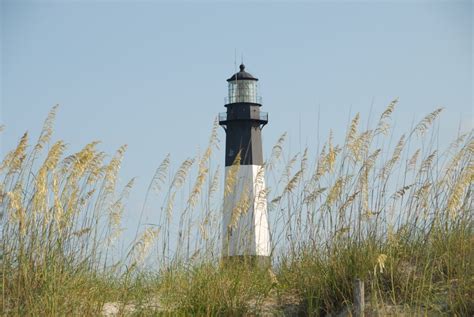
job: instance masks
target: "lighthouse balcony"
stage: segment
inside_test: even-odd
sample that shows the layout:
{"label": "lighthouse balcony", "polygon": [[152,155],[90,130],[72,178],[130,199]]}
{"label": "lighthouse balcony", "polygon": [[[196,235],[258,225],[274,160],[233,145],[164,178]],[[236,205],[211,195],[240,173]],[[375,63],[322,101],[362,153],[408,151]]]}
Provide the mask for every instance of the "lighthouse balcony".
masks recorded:
{"label": "lighthouse balcony", "polygon": [[256,121],[264,125],[268,122],[268,112],[251,112],[250,115],[247,113],[242,113],[238,112],[230,114],[226,112],[222,112],[220,113],[219,114],[219,124],[221,125],[225,124],[230,121],[243,120],[247,120]]}

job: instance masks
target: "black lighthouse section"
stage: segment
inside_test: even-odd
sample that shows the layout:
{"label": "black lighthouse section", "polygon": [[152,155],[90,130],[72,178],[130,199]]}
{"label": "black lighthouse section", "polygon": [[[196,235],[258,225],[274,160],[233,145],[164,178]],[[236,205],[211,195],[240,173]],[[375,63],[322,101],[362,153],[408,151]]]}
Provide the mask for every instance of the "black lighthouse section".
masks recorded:
{"label": "black lighthouse section", "polygon": [[240,152],[240,165],[263,165],[262,143],[261,136],[261,129],[268,121],[268,115],[265,113],[261,113],[259,109],[260,105],[247,103],[236,103],[227,105],[228,109],[224,119],[221,115],[220,125],[224,126],[226,133],[226,143],[225,166],[230,166],[234,163],[237,156]]}
{"label": "black lighthouse section", "polygon": [[[245,89],[240,91],[243,95],[239,98],[229,99],[229,103],[225,105],[227,112],[219,115],[219,124],[224,127],[226,134],[226,143],[225,166],[230,166],[234,164],[237,156],[240,152],[240,165],[263,165],[263,161],[261,131],[264,125],[268,124],[268,113],[260,111],[261,104],[257,102],[256,90],[249,92],[256,95],[247,98],[253,102],[244,101],[247,96]],[[240,71],[227,80],[230,83],[242,83],[246,81],[257,81],[259,80],[245,71],[245,66],[240,64]]]}

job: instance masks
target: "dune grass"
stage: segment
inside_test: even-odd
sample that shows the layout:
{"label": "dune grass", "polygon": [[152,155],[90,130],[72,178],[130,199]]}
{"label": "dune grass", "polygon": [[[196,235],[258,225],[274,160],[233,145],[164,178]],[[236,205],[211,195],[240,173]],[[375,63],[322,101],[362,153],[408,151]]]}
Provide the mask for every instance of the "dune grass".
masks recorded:
{"label": "dune grass", "polygon": [[[387,107],[373,127],[361,131],[359,114],[350,122],[346,136],[341,145],[336,144],[331,133],[325,145],[312,157],[310,148],[296,154],[285,152],[285,133],[276,143],[268,160],[264,165],[268,187],[263,191],[268,202],[273,247],[271,268],[261,268],[249,265],[224,265],[220,261],[222,196],[233,188],[232,178],[222,187],[220,167],[212,165],[214,149],[218,146],[216,123],[213,128],[207,148],[198,155],[184,160],[173,174],[170,157],[166,156],[153,176],[141,210],[133,212],[141,216],[151,208],[157,218],[153,225],[140,225],[135,238],[124,256],[117,257],[117,242],[121,239],[124,204],[133,185],[133,178],[122,188],[117,188],[119,169],[126,147],[122,147],[111,157],[100,151],[98,142],[92,142],[76,153],[67,155],[64,141],[51,141],[56,107],[50,113],[38,140],[31,144],[27,133],[21,137],[17,147],[5,155],[0,166],[1,282],[0,308],[3,315],[101,315],[105,306],[114,304],[118,315],[244,315],[275,314],[324,316],[350,309],[353,300],[352,283],[357,278],[365,281],[368,312],[385,316],[389,309],[411,315],[474,315],[474,252],[472,187],[474,171],[472,160],[474,145],[472,132],[457,136],[448,149],[440,149],[435,146],[436,133],[431,128],[443,109],[434,110],[394,143],[395,136],[390,124],[390,117],[397,104],[397,99]],[[237,208],[233,217],[238,218],[245,208]]]}

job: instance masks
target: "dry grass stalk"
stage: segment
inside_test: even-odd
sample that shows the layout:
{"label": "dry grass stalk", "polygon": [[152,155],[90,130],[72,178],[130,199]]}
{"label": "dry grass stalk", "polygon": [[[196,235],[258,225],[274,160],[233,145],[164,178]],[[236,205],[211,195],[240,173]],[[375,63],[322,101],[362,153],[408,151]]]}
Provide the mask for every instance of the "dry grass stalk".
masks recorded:
{"label": "dry grass stalk", "polygon": [[361,114],[357,113],[351,122],[346,136],[346,140],[345,142],[348,147],[351,148],[352,144],[356,138],[357,136],[357,131],[360,119],[360,115]]}
{"label": "dry grass stalk", "polygon": [[274,165],[280,158],[283,148],[283,146],[286,140],[287,134],[285,131],[279,138],[274,146],[273,146],[269,162],[267,165],[267,167],[269,171],[273,169]]}
{"label": "dry grass stalk", "polygon": [[[171,180],[168,195],[164,197],[162,214],[168,216],[155,227],[147,226],[132,245],[127,257],[114,261],[116,254],[109,252],[109,246],[123,230],[121,222],[127,197],[134,180],[116,195],[117,175],[125,147],[120,148],[108,164],[104,162],[105,154],[97,150],[97,142],[90,143],[77,153],[63,159],[64,143],[56,141],[37,168],[33,161],[51,140],[52,121],[48,121],[39,147],[29,148],[26,134],[16,148],[4,158],[0,172],[0,214],[2,233],[0,257],[3,286],[0,307],[10,315],[100,315],[101,303],[120,296],[124,303],[146,301],[151,291],[156,291],[161,298],[167,298],[174,312],[186,315],[245,314],[250,299],[255,303],[277,291],[284,296],[298,294],[295,306],[307,315],[336,314],[351,295],[350,283],[356,276],[364,279],[370,287],[371,296],[382,303],[391,302],[408,307],[436,307],[443,314],[471,315],[469,261],[472,257],[472,190],[473,176],[472,157],[474,146],[472,134],[460,135],[440,157],[431,143],[402,137],[386,160],[380,153],[387,143],[382,136],[372,145],[374,136],[388,132],[388,122],[397,103],[395,99],[382,114],[376,129],[358,133],[360,119],[358,115],[352,120],[342,148],[336,144],[331,133],[319,156],[312,162],[307,149],[302,153],[299,170],[293,171],[298,156],[283,155],[284,134],[274,148],[271,162],[257,172],[253,198],[251,187],[246,188],[232,211],[230,229],[239,227],[239,222],[252,208],[260,208],[270,199],[269,210],[278,208],[278,212],[269,213],[277,280],[246,270],[226,270],[217,266],[221,251],[220,208],[211,208],[222,204],[222,195],[218,195],[219,169],[210,170],[211,149],[207,149],[195,165],[193,159],[186,160]],[[153,244],[161,240],[168,252],[156,280],[138,269],[150,256]],[[240,153],[234,165],[229,168],[223,193],[228,196],[243,180],[239,177]],[[176,207],[195,207],[203,192],[204,178],[210,181],[202,213],[171,213]],[[152,184],[159,190],[164,186],[170,162],[168,155],[153,176]],[[187,196],[180,202],[175,198],[183,189],[193,166],[197,166],[197,176]],[[412,130],[423,136],[440,111],[434,111]],[[264,185],[264,169],[281,174],[268,179],[278,181],[274,196]],[[310,164],[316,165],[315,173],[306,180],[305,171]],[[404,149],[413,143],[416,151],[405,159]],[[176,236],[174,220],[186,215]],[[209,146],[217,146],[217,131],[213,129]],[[186,240],[190,241],[185,252],[179,252]],[[291,157],[287,163],[280,157]]]}
{"label": "dry grass stalk", "polygon": [[161,189],[165,182],[167,177],[167,173],[169,168],[170,162],[170,154],[167,154],[156,170],[151,182],[152,189],[157,193],[161,191]]}
{"label": "dry grass stalk", "polygon": [[235,185],[237,184],[239,176],[240,166],[241,156],[241,152],[239,151],[236,156],[233,163],[228,169],[225,179],[224,190],[224,197],[226,197],[233,193],[235,189]]}
{"label": "dry grass stalk", "polygon": [[445,108],[438,108],[423,118],[415,127],[412,132],[413,133],[417,133],[419,136],[423,136],[425,133],[443,110]]}
{"label": "dry grass stalk", "polygon": [[46,144],[50,141],[53,131],[54,122],[57,112],[59,105],[55,105],[50,111],[47,117],[44,122],[43,127],[36,145],[33,152],[36,153],[42,150],[45,145]]}
{"label": "dry grass stalk", "polygon": [[135,267],[143,263],[147,256],[150,250],[158,235],[160,230],[155,228],[146,228],[143,232],[138,240],[134,245],[131,252],[133,252],[131,266]]}
{"label": "dry grass stalk", "polygon": [[390,125],[387,122],[390,118],[398,102],[398,98],[396,98],[390,103],[381,115],[379,121],[375,130],[375,135],[381,134],[386,135],[390,129]]}

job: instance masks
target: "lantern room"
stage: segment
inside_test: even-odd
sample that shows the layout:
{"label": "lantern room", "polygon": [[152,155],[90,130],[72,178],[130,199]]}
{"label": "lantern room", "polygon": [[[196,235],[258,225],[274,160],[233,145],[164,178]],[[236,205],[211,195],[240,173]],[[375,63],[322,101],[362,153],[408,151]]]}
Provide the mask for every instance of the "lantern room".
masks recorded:
{"label": "lantern room", "polygon": [[258,87],[257,85],[258,79],[249,73],[245,71],[245,65],[241,63],[240,67],[240,71],[234,74],[231,78],[227,79],[228,85],[228,96],[226,99],[226,104],[239,103],[250,103],[261,104],[261,98],[258,94]]}

